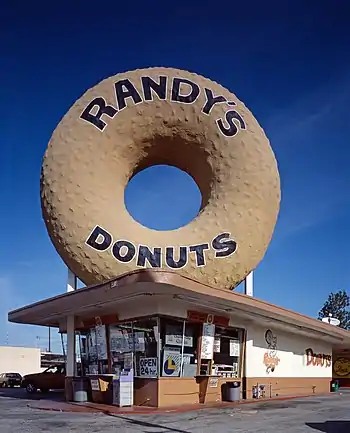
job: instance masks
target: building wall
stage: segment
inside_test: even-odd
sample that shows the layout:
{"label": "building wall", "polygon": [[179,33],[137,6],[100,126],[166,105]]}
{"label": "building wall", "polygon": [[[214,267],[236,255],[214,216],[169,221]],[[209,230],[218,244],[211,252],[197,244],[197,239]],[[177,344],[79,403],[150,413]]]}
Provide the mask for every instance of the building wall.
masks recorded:
{"label": "building wall", "polygon": [[[252,398],[254,386],[265,385],[265,397],[320,394],[329,392],[332,375],[332,346],[321,341],[274,329],[272,324],[271,328],[265,327],[249,326],[247,330],[246,359],[246,369],[245,394],[246,398]],[[275,347],[269,347],[265,339],[267,329],[271,330],[274,337]],[[314,354],[321,354],[319,358],[307,357],[306,349],[312,349]],[[313,361],[308,366],[308,359]],[[273,371],[269,364],[275,367]],[[326,355],[326,360],[322,355]]]}
{"label": "building wall", "polygon": [[40,349],[34,348],[15,347],[9,346],[0,346],[0,373],[10,372],[19,373],[23,376],[23,375],[32,373],[36,373],[42,371],[41,366],[41,354]]}
{"label": "building wall", "polygon": [[[271,328],[255,327],[250,326],[247,331],[246,360],[246,377],[266,377],[305,378],[309,377],[318,378],[332,378],[332,365],[331,360],[327,362],[323,361],[317,363],[308,365],[307,360],[306,350],[311,348],[314,354],[323,354],[332,357],[332,349],[331,345],[318,340],[309,339],[305,337],[292,334]],[[271,330],[273,335],[276,339],[276,349],[269,348],[265,338],[265,333],[267,329]],[[274,371],[269,370],[263,361],[266,356],[279,359]]]}

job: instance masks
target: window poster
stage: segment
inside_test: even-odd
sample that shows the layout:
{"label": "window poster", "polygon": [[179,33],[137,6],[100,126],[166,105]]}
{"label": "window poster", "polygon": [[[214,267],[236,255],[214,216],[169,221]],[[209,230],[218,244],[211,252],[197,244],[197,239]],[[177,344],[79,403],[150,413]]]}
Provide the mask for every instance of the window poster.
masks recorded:
{"label": "window poster", "polygon": [[165,347],[164,350],[163,355],[162,376],[171,377],[175,377],[179,376],[181,364],[181,349],[179,348],[173,348]]}
{"label": "window poster", "polygon": [[105,325],[99,325],[95,327],[96,337],[97,353],[99,361],[100,360],[104,360],[108,359],[107,350],[106,332],[106,328]]}
{"label": "window poster", "polygon": [[123,329],[118,326],[110,326],[110,348],[111,352],[122,353],[128,352],[133,350],[132,333],[129,334],[127,330]]}
{"label": "window poster", "polygon": [[202,330],[201,351],[201,359],[209,360],[213,360],[214,346],[215,325],[208,323],[204,323],[203,326]]}
{"label": "window poster", "polygon": [[221,349],[221,340],[220,336],[215,336],[214,343],[214,353],[220,353]]}
{"label": "window poster", "polygon": [[[179,323],[178,325],[166,325],[166,329],[165,344],[169,345],[178,346],[182,346],[183,326],[183,325]],[[191,331],[190,330],[185,328],[184,345],[186,347],[193,347],[193,335],[191,335]]]}
{"label": "window poster", "polygon": [[158,373],[158,362],[157,358],[140,358],[139,361],[139,376],[144,377],[157,377]]}
{"label": "window poster", "polygon": [[94,364],[90,364],[88,368],[89,374],[93,375],[97,375],[99,373],[98,370],[98,365]]}
{"label": "window poster", "polygon": [[125,354],[124,355],[124,368],[128,370],[131,370],[133,367],[133,353],[127,353]]}
{"label": "window poster", "polygon": [[135,352],[145,352],[145,332],[137,331],[139,332],[134,332],[134,338]]}
{"label": "window poster", "polygon": [[240,355],[240,344],[239,340],[231,339],[230,340],[229,348],[230,354],[230,356],[235,357],[239,357]]}
{"label": "window poster", "polygon": [[87,338],[87,342],[88,356],[90,360],[97,360],[97,352],[96,337],[96,333],[94,328],[92,328],[89,332]]}

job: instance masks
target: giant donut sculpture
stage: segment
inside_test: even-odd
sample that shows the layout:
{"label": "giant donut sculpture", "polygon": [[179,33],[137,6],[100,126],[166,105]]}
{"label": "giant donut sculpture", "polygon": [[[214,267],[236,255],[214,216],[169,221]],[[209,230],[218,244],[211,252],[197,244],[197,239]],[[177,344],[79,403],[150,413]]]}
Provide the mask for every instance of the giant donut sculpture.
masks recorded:
{"label": "giant donut sculpture", "polygon": [[[50,238],[63,261],[86,285],[94,284],[140,268],[160,268],[174,271],[215,287],[231,289],[238,285],[262,260],[271,239],[278,215],[280,200],[280,183],[277,165],[273,152],[263,130],[251,113],[231,92],[211,80],[187,71],[168,68],[149,68],[119,74],[104,80],[89,90],[73,105],[54,131],[43,160],[41,180],[41,199],[43,215]],[[178,167],[192,176],[202,192],[201,212],[188,225],[172,231],[155,231],[142,226],[131,217],[124,204],[124,190],[130,178],[145,168],[158,164],[166,164]]]}

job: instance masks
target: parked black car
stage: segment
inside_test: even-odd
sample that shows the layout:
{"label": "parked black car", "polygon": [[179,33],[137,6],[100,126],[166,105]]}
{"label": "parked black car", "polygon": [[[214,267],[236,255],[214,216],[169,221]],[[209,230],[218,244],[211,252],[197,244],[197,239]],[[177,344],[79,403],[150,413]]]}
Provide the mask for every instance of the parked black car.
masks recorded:
{"label": "parked black car", "polygon": [[18,373],[4,373],[0,374],[0,387],[8,387],[21,386],[22,380],[22,376]]}

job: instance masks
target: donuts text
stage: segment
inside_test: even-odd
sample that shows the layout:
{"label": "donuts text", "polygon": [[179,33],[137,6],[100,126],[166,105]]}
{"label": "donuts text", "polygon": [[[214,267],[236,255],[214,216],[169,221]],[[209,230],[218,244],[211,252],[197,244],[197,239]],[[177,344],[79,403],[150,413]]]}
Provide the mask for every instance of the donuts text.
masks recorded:
{"label": "donuts text", "polygon": [[[199,85],[192,81],[187,79],[176,77],[170,78],[166,76],[159,76],[158,82],[148,76],[141,76],[142,95],[128,78],[117,81],[114,85],[115,89],[116,105],[109,105],[103,96],[96,97],[89,103],[80,115],[81,119],[91,124],[101,131],[103,131],[107,125],[107,117],[114,118],[121,111],[127,107],[127,102],[136,105],[148,101],[153,101],[154,95],[160,100],[166,100],[169,92],[171,102],[187,104],[193,104],[204,90],[205,102],[201,110],[203,114],[209,116],[211,111],[216,104],[225,104],[229,107],[225,113],[224,118],[218,118],[215,121],[220,132],[227,137],[233,137],[241,130],[246,130],[246,125],[244,120],[235,108],[229,108],[237,105],[234,101],[228,101],[223,95],[215,95],[211,89],[207,88],[202,89]],[[170,91],[167,91],[169,82],[171,80]]]}
{"label": "donuts text", "polygon": [[332,363],[332,356],[327,354],[320,353],[316,353],[311,349],[313,348],[309,348],[307,349],[306,350],[306,365],[308,366],[312,365],[313,366],[320,366],[331,367]]}
{"label": "donuts text", "polygon": [[220,233],[210,243],[205,243],[194,245],[173,247],[175,246],[168,246],[163,249],[160,247],[151,248],[146,245],[135,245],[131,242],[127,240],[118,240],[114,242],[111,234],[100,226],[96,226],[90,234],[85,243],[96,251],[107,251],[110,247],[113,257],[119,262],[124,263],[128,263],[135,259],[138,267],[144,268],[148,267],[155,268],[162,268],[162,263],[172,269],[180,269],[185,267],[188,263],[191,252],[196,260],[196,267],[201,267],[206,265],[206,257],[205,252],[211,248],[215,251],[215,258],[223,258],[231,255],[237,250],[237,244],[234,240],[230,238],[230,233]]}

